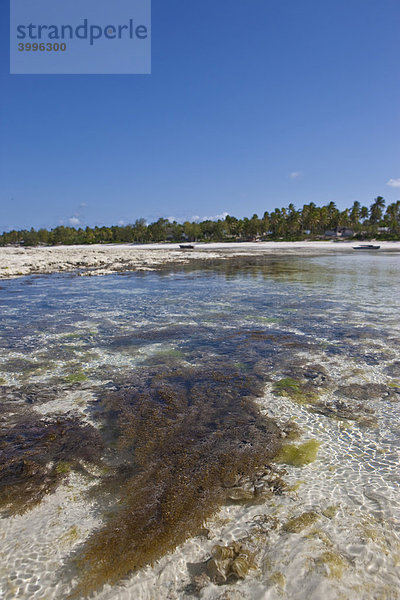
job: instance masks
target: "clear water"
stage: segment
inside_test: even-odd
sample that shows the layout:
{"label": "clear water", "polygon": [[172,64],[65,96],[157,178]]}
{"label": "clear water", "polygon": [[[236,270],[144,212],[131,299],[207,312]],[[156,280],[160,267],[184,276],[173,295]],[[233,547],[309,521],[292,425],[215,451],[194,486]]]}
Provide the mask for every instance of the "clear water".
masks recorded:
{"label": "clear water", "polygon": [[[313,438],[321,443],[316,460],[303,466],[277,465],[291,490],[258,503],[227,503],[206,525],[207,533],[192,538],[152,565],[95,594],[100,599],[200,598],[389,599],[400,598],[400,318],[400,254],[372,254],[230,261],[193,269],[85,278],[70,276],[33,277],[3,282],[0,288],[0,397],[3,434],[28,414],[44,420],[68,413],[97,428],[95,401],[107,389],[113,391],[136,372],[185,368],[229,370],[234,367],[239,373],[256,375],[264,390],[256,399],[261,413],[272,417],[281,427],[294,420],[302,433],[297,445]],[[0,590],[4,599],[65,599],[75,583],[76,574],[66,567],[85,539],[104,521],[109,504],[87,494],[94,482],[86,474],[73,469],[40,503],[22,514],[11,516],[5,511],[0,524]],[[203,568],[215,544],[227,545],[238,540],[255,553],[255,566],[244,579],[215,582]],[[292,532],[290,520],[312,511],[313,520]]]}

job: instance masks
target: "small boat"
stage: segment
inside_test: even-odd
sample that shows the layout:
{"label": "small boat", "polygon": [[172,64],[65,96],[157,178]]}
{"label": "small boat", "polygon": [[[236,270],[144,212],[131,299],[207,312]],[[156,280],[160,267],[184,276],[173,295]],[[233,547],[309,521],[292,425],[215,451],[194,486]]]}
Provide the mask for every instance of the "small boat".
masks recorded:
{"label": "small boat", "polygon": [[366,244],[365,245],[361,245],[359,246],[353,247],[353,249],[358,250],[376,250],[380,249],[380,245]]}
{"label": "small boat", "polygon": [[179,246],[180,248],[185,250],[188,249],[194,249],[195,247],[194,245],[190,244],[180,244]]}

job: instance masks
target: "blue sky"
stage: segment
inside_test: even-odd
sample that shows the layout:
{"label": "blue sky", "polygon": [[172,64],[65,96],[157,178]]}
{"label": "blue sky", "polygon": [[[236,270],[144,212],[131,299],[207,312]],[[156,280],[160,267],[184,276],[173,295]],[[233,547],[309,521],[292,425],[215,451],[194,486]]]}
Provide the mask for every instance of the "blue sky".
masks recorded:
{"label": "blue sky", "polygon": [[0,229],[78,224],[89,225],[128,223],[143,215],[148,221],[161,217],[189,218],[221,215],[249,216],[293,202],[297,208],[310,201],[321,204],[333,201],[342,209],[356,201],[369,205],[376,195],[383,195],[388,203],[400,199],[400,0],[153,0],[152,75],[33,76],[9,75],[9,14],[6,0],[0,0]]}

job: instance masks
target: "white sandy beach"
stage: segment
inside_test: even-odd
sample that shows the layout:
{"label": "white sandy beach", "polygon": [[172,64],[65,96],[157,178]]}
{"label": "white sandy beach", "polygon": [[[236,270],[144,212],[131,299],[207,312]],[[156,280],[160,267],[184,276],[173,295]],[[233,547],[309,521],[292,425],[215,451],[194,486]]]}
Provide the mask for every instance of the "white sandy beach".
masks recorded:
{"label": "white sandy beach", "polygon": [[[160,244],[132,245],[128,244],[59,246],[27,248],[19,247],[0,247],[0,279],[6,279],[33,274],[45,274],[63,272],[76,272],[81,275],[100,275],[133,270],[153,270],[170,263],[183,264],[198,260],[227,259],[237,256],[258,256],[262,254],[278,255],[283,254],[305,255],[329,252],[353,252],[353,247],[359,242],[349,241],[344,242],[320,241],[303,241],[297,242],[220,243],[197,243],[194,250],[189,251],[180,249],[178,244]],[[379,242],[380,248],[379,252],[392,251],[400,251],[400,242]]]}

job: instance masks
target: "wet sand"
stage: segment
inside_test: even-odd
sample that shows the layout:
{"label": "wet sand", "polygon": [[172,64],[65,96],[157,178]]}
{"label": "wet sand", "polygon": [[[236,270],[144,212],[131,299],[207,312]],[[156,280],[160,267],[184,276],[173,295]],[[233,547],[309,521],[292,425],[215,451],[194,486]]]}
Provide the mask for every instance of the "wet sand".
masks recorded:
{"label": "wet sand", "polygon": [[[18,247],[0,247],[0,279],[6,279],[34,274],[45,274],[63,272],[74,272],[82,276],[102,275],[127,271],[145,271],[157,269],[169,264],[187,264],[194,261],[204,260],[227,259],[237,256],[283,255],[290,254],[303,255],[327,253],[353,252],[353,247],[359,242],[311,242],[296,242],[223,243],[196,244],[194,250],[181,250],[178,244],[164,244],[130,245],[131,244],[61,246],[28,248]],[[400,251],[400,242],[380,242],[380,251]]]}

